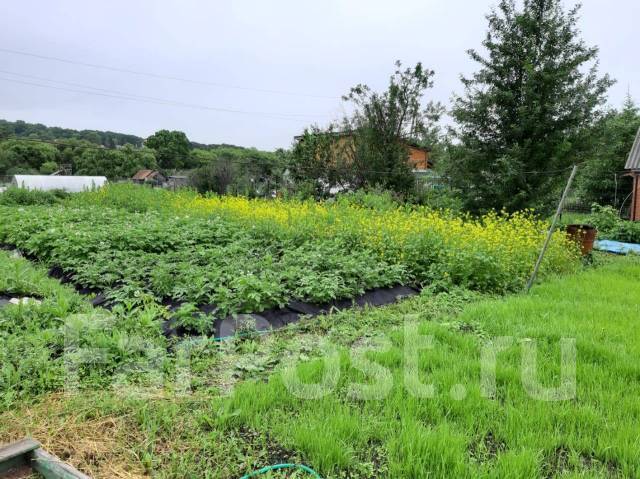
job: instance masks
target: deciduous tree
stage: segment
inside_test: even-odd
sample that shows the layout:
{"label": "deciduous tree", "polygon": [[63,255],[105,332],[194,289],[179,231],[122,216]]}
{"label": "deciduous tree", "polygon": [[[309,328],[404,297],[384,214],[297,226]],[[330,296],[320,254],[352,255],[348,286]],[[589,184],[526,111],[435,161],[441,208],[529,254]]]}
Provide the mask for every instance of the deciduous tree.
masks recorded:
{"label": "deciduous tree", "polygon": [[58,152],[56,148],[49,144],[29,141],[16,140],[12,139],[0,143],[0,175],[10,175],[18,173],[22,173],[37,174],[41,166],[46,163],[57,162]]}
{"label": "deciduous tree", "polygon": [[367,187],[379,187],[403,194],[410,193],[416,183],[408,159],[409,155],[407,142],[421,142],[429,133],[429,120],[437,120],[441,112],[441,107],[432,103],[425,104],[424,97],[426,90],[432,87],[434,71],[424,68],[420,62],[412,68],[403,69],[400,62],[396,62],[396,70],[389,80],[388,88],[382,93],[376,92],[366,85],[362,84],[355,86],[343,98],[353,106],[353,113],[337,123],[324,130],[314,127],[307,130],[294,147],[292,161],[292,172],[300,181],[311,180],[315,182],[317,191],[325,191],[335,186],[351,189]]}
{"label": "deciduous tree", "polygon": [[178,131],[160,130],[145,140],[145,146],[156,151],[156,156],[159,167],[165,170],[185,168],[190,166],[190,143],[186,135],[182,132]]}

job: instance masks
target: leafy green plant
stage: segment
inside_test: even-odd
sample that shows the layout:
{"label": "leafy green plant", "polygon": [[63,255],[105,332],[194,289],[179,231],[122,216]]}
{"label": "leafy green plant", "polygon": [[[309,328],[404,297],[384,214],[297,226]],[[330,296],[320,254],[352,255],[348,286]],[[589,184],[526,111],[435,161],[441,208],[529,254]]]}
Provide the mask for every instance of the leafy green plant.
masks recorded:
{"label": "leafy green plant", "polygon": [[68,193],[61,191],[51,191],[31,190],[14,186],[9,186],[4,192],[0,193],[0,205],[18,206],[21,205],[52,205],[67,197]]}
{"label": "leafy green plant", "polygon": [[[321,203],[274,200],[251,200],[235,197],[201,197],[187,191],[175,193],[119,185],[98,191],[76,195],[57,206],[0,206],[0,242],[15,245],[85,289],[106,292],[112,302],[136,306],[150,298],[158,302],[174,301],[213,306],[218,319],[237,313],[259,312],[295,301],[320,303],[353,298],[370,289],[401,284],[427,285],[437,283],[446,289],[458,285],[482,291],[503,292],[518,289],[527,278],[545,234],[546,224],[526,212],[512,215],[492,214],[476,219],[420,207],[397,206],[388,195],[380,196],[373,192],[350,195],[333,202]],[[542,274],[571,271],[577,264],[577,253],[562,233],[556,234],[542,268]]]}
{"label": "leafy green plant", "polygon": [[198,310],[198,309],[193,303],[184,303],[173,313],[173,317],[176,321],[176,325],[182,327],[188,331],[203,335],[207,335],[211,333],[212,327],[212,321],[210,317]]}
{"label": "leafy green plant", "polygon": [[592,212],[589,218],[589,222],[593,224],[598,229],[600,238],[632,243],[640,243],[640,222],[627,221],[620,218],[617,210],[609,206],[602,206],[594,204],[592,208]]}

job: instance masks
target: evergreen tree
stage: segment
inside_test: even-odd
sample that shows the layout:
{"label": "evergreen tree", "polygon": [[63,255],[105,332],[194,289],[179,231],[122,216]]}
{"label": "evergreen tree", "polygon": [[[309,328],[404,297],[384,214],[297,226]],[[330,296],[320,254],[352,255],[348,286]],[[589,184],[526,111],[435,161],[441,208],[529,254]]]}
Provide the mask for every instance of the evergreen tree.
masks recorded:
{"label": "evergreen tree", "polygon": [[513,210],[544,205],[549,196],[564,178],[553,171],[568,166],[588,150],[591,144],[585,131],[597,118],[607,90],[613,83],[608,76],[600,77],[597,70],[597,48],[586,46],[577,27],[579,7],[564,12],[561,0],[525,0],[521,6],[514,0],[500,0],[498,7],[487,16],[489,27],[483,45],[487,52],[485,56],[476,50],[469,50],[470,57],[480,64],[480,69],[469,78],[462,78],[465,89],[464,96],[456,98],[452,114],[458,125],[456,131],[461,147],[456,149],[457,155],[449,164],[449,174],[455,186],[464,191],[466,207],[477,212],[495,207]]}

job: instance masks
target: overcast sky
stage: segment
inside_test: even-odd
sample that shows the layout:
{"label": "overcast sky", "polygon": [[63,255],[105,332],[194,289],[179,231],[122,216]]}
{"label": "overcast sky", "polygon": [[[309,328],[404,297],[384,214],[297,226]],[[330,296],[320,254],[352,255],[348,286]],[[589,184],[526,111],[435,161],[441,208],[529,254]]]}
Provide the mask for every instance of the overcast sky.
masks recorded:
{"label": "overcast sky", "polygon": [[[109,130],[146,136],[161,128],[183,130],[191,140],[206,143],[230,143],[267,149],[290,146],[292,137],[313,121],[322,124],[341,115],[341,95],[357,82],[383,90],[397,58],[409,65],[419,61],[436,72],[434,88],[427,95],[448,105],[453,92],[460,92],[459,76],[476,68],[464,51],[480,45],[486,30],[485,15],[496,1],[488,0],[326,0],[319,2],[300,0],[163,0],[98,2],[86,0],[24,0],[4,3],[0,20],[0,48],[130,71],[105,69],[0,51],[0,118],[80,129]],[[601,69],[619,81],[610,91],[610,104],[619,107],[629,89],[634,98],[640,98],[640,64],[637,53],[640,0],[583,0],[581,28],[587,43],[600,46]],[[194,80],[181,82],[167,77]],[[138,75],[131,72],[149,73],[153,76]]]}

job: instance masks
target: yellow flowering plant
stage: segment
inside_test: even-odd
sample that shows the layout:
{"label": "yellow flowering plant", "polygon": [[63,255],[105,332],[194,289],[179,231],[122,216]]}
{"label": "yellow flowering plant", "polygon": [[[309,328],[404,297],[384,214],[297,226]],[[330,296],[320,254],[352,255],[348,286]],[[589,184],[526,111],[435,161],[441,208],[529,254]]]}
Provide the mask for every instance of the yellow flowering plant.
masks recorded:
{"label": "yellow flowering plant", "polygon": [[[317,202],[279,199],[252,199],[234,196],[199,195],[189,190],[170,192],[126,185],[114,185],[73,200],[83,203],[122,207],[139,211],[153,209],[183,216],[217,217],[251,231],[253,236],[291,241],[295,244],[337,237],[354,248],[364,248],[384,261],[404,266],[410,275],[410,280],[423,285],[435,282],[457,284],[480,290],[501,292],[521,288],[531,271],[548,229],[548,223],[540,219],[530,210],[510,214],[493,212],[479,218],[456,215],[448,211],[438,211],[423,207],[398,206],[379,210],[344,201]],[[561,230],[554,234],[540,275],[569,272],[578,265],[579,252]]]}

